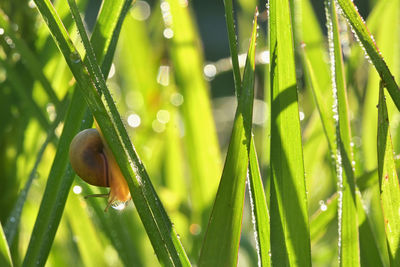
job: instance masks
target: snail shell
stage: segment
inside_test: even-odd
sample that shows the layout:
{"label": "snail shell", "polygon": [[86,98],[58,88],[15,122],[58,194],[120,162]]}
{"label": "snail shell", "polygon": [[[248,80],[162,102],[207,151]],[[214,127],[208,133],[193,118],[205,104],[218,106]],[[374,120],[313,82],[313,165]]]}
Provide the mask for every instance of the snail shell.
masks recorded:
{"label": "snail shell", "polygon": [[122,174],[120,169],[112,153],[106,144],[100,132],[96,129],[85,129],[77,134],[73,139],[70,145],[69,156],[71,165],[77,175],[89,184],[102,187],[110,187],[110,191],[108,195],[108,203],[106,211],[110,205],[116,208],[121,208],[121,204],[124,204],[131,199],[129,188],[125,179]]}

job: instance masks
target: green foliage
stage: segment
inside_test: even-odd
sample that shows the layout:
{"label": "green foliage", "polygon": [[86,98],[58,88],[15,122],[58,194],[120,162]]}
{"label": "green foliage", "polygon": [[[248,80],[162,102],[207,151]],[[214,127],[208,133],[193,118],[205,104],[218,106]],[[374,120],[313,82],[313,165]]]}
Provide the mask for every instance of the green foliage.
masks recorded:
{"label": "green foliage", "polygon": [[[176,0],[145,1],[105,0],[101,4],[83,0],[14,0],[0,3],[0,218],[0,266],[192,266],[393,266],[400,265],[400,196],[398,179],[400,140],[399,118],[400,96],[398,85],[400,74],[400,0],[369,1],[369,8],[357,7],[349,0],[326,0],[326,7],[311,4],[309,0],[269,0],[268,9],[255,1],[226,1],[214,5]],[[125,210],[104,209],[107,203],[104,199],[84,197],[91,194],[107,194],[109,189],[89,185],[76,176],[68,160],[70,141],[80,129],[99,127],[127,183],[132,197]],[[219,23],[213,20],[213,11],[219,9]],[[365,22],[358,11],[367,12]],[[219,43],[227,49],[217,52]]]}

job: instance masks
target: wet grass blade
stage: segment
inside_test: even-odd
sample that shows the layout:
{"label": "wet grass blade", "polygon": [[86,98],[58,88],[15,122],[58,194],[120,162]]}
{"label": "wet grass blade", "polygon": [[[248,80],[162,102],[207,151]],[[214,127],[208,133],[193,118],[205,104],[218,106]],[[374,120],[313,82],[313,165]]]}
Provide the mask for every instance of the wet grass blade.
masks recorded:
{"label": "wet grass blade", "polygon": [[365,51],[369,57],[376,69],[384,83],[386,87],[398,110],[400,110],[400,91],[398,86],[392,74],[382,56],[375,42],[367,28],[365,23],[358,12],[352,0],[337,0],[338,3],[348,21]]}
{"label": "wet grass blade", "polygon": [[339,260],[340,266],[359,266],[360,262],[359,253],[358,228],[357,219],[357,210],[355,188],[355,181],[353,167],[353,154],[351,146],[351,133],[349,120],[347,96],[341,47],[339,38],[338,21],[336,11],[336,6],[333,0],[325,1],[326,4],[329,46],[332,82],[333,93],[335,101],[334,104],[334,117],[336,121],[336,137],[337,149],[336,168],[337,172],[339,197],[338,201],[339,239]]}
{"label": "wet grass blade", "polygon": [[378,168],[380,188],[381,198],[381,203],[385,220],[386,240],[387,238],[390,262],[391,266],[400,266],[400,219],[399,215],[400,205],[400,193],[399,182],[393,155],[393,148],[391,136],[389,129],[389,122],[385,98],[382,83],[380,87],[378,114]]}
{"label": "wet grass blade", "polygon": [[[81,122],[86,108],[84,100],[78,90],[74,90],[70,105],[68,109],[62,134],[61,135],[57,151],[49,176],[44,194],[39,211],[24,260],[23,266],[27,266],[44,265],[46,261],[56,233],[63,211],[68,194],[75,174],[68,163],[68,155],[69,145],[73,137],[80,127],[87,128],[92,126],[91,115],[87,116],[84,123]],[[106,21],[113,23],[114,27],[107,27],[97,24],[92,36],[93,44],[96,46],[95,51],[100,51],[104,52],[97,55],[99,61],[103,62],[105,55],[112,56],[114,47],[110,46],[111,40],[117,37],[119,33],[118,25],[125,15],[124,8],[126,1],[105,1],[99,16],[99,22],[102,16],[107,16]],[[37,7],[48,9],[47,5],[51,6],[50,2],[36,1]],[[108,16],[114,13],[103,9],[106,7],[119,10],[118,15]],[[103,63],[103,69],[109,70],[110,66],[107,66]],[[46,14],[52,18],[54,11]],[[51,19],[49,23],[53,24],[55,20]],[[73,56],[69,60],[77,60]],[[96,30],[97,26],[102,29]],[[132,3],[128,0],[128,4]]]}
{"label": "wet grass blade", "polygon": [[224,168],[209,223],[205,237],[199,261],[199,266],[236,266],[240,238],[244,199],[246,176],[248,165],[251,139],[252,117],[254,90],[255,52],[255,47],[257,28],[257,18],[255,15],[254,23],[250,45],[248,52],[243,79],[243,91],[238,94],[238,105]]}
{"label": "wet grass blade", "polygon": [[[249,162],[249,194],[251,198],[252,207],[252,211],[255,221],[255,235],[257,246],[258,259],[262,266],[270,266],[270,242],[269,237],[270,233],[269,214],[260,172],[255,146],[253,133],[251,139]],[[233,15],[232,1],[229,0],[224,1],[226,18],[226,23],[228,31],[229,44],[231,56],[233,73],[235,84],[235,91],[237,95],[242,91],[241,83],[240,71],[238,59],[237,37],[235,31],[235,25]]]}
{"label": "wet grass blade", "polygon": [[291,21],[291,17],[289,1],[283,0],[270,0],[269,5],[270,22],[269,26],[270,48],[270,56],[271,60],[270,67],[271,96],[272,100],[271,109],[271,196],[270,207],[271,233],[271,245],[272,261],[275,266],[288,265],[311,266],[311,256],[309,226],[302,146],[298,105],[297,90]]}
{"label": "wet grass blade", "polygon": [[[153,246],[157,256],[162,263],[166,265],[182,265],[186,266],[190,265],[187,256],[157,195],[154,189],[143,165],[132,145],[113,100],[105,84],[105,80],[96,61],[92,48],[88,39],[76,7],[75,2],[69,2],[72,11],[84,44],[88,59],[88,65],[82,63],[81,58],[52,6],[47,2],[36,3],[42,15],[48,23],[49,28],[75,78],[87,104],[94,116],[103,134],[105,139],[114,155],[118,164],[128,183],[133,200]],[[103,93],[107,104],[108,112],[98,93]],[[90,75],[86,72],[89,71]]]}
{"label": "wet grass blade", "polygon": [[3,229],[2,225],[0,223],[0,266],[9,267],[9,266],[13,266],[10,252],[9,248]]}
{"label": "wet grass blade", "polygon": [[270,245],[270,226],[269,213],[268,209],[264,190],[256,153],[254,139],[252,135],[250,148],[249,163],[249,193],[252,212],[254,227],[255,225],[255,235],[259,265],[264,267],[271,266]]}

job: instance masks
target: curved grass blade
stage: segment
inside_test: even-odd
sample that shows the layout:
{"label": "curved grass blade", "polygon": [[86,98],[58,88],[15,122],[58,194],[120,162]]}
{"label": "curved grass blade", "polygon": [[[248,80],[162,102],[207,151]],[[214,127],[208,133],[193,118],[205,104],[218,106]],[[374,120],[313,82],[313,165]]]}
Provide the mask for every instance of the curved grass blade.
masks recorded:
{"label": "curved grass blade", "polygon": [[254,90],[255,52],[255,47],[257,28],[257,16],[255,16],[253,29],[244,72],[243,90],[240,94],[238,91],[238,106],[236,112],[231,139],[229,145],[225,164],[209,223],[203,244],[199,261],[199,266],[236,266],[237,262],[237,256],[239,245],[244,199],[246,176],[248,165],[251,140],[252,117]]}
{"label": "curved grass blade", "polygon": [[[45,265],[46,260],[61,218],[70,187],[74,178],[75,174],[69,164],[67,158],[69,146],[73,136],[79,130],[85,109],[85,102],[78,90],[75,90],[68,110],[56,155],[51,169],[44,194],[28,248],[24,260],[23,266]],[[114,47],[110,46],[111,40],[118,37],[121,22],[126,14],[126,4],[130,5],[131,1],[114,1],[110,0],[105,2],[99,16],[99,21],[103,15],[108,17],[102,21],[107,21],[115,26],[115,28],[97,24],[100,29],[96,31],[95,28],[92,38],[96,47],[96,51],[103,51],[97,56],[102,63],[106,55],[112,56]],[[91,115],[85,117],[82,127],[87,128],[92,126]],[[113,8],[119,10],[117,16],[109,16],[114,12],[104,11],[104,7]],[[36,5],[42,7],[46,4],[42,1],[36,1]],[[110,66],[106,66],[103,62],[103,69],[109,70]],[[72,55],[71,60],[77,60]],[[108,51],[108,53],[103,52]]]}
{"label": "curved grass blade", "polygon": [[[48,23],[50,29],[54,37],[82,92],[86,101],[98,123],[107,142],[116,158],[116,160],[128,182],[133,200],[137,209],[158,257],[164,264],[171,265],[190,265],[178,238],[172,227],[172,225],[150,181],[142,163],[135,152],[113,102],[106,96],[106,101],[111,112],[119,116],[113,116],[114,121],[112,121],[96,89],[101,93],[101,88],[96,88],[99,82],[93,83],[93,79],[100,76],[91,77],[88,75],[85,64],[82,63],[80,56],[62,25],[62,23],[49,1],[36,3],[42,15]],[[103,93],[110,93],[105,91]]]}
{"label": "curved grass blade", "polygon": [[[258,251],[257,251],[259,263],[263,266],[270,266],[270,243],[269,236],[270,232],[269,219],[269,214],[260,172],[258,162],[253,135],[251,135],[251,140],[249,160],[249,194],[252,202],[252,215],[254,216],[255,230],[255,237]],[[242,91],[241,83],[240,70],[238,60],[237,35],[236,37],[233,15],[232,0],[224,0],[226,20],[232,64],[233,74],[235,82],[235,91],[237,96]]]}
{"label": "curved grass blade", "polygon": [[338,25],[335,1],[329,0],[325,2],[326,8],[328,32],[330,58],[333,94],[334,94],[334,117],[336,121],[336,134],[337,150],[336,165],[339,190],[338,208],[339,254],[339,262],[340,266],[359,266],[360,262],[359,253],[358,228],[357,219],[357,210],[355,188],[355,181],[353,167],[353,155],[351,145],[351,133],[349,121],[347,94],[345,84],[344,71],[341,47],[339,38]]}
{"label": "curved grass blade", "polygon": [[384,83],[386,87],[398,110],[400,110],[400,90],[394,78],[382,56],[377,46],[365,24],[365,23],[359,14],[352,0],[336,0],[339,5],[361,44],[363,48],[369,57],[376,69]]}
{"label": "curved grass blade", "polygon": [[9,267],[9,266],[12,267],[13,266],[10,252],[9,248],[1,223],[0,224],[0,266]]}
{"label": "curved grass blade", "polygon": [[[166,264],[177,265],[175,264],[190,265],[189,261],[169,218],[161,204],[156,193],[153,188],[145,170],[136,153],[133,150],[128,157],[135,163],[137,167],[144,171],[141,175],[142,179],[148,180],[148,188],[144,185],[140,185],[140,178],[130,175],[135,178],[137,185],[131,185],[136,188],[131,191],[132,196],[142,220],[149,235],[150,240],[160,261]],[[96,89],[104,94],[113,122],[117,129],[117,136],[119,136],[126,152],[126,150],[133,147],[131,143],[111,95],[107,88],[105,80],[96,61],[94,53],[89,40],[87,36],[75,2],[74,0],[68,0],[71,10],[87,53],[89,72]],[[143,195],[135,198],[135,193],[137,189],[141,190]],[[155,229],[159,232],[153,235]],[[140,209],[142,204],[144,208]],[[110,144],[112,150],[112,144]]]}
{"label": "curved grass blade", "polygon": [[255,233],[254,233],[256,241],[258,258],[259,266],[271,266],[270,247],[270,227],[269,214],[264,190],[263,186],[256,152],[255,147],[254,139],[252,135],[250,147],[249,162],[249,193],[251,206],[252,210],[253,222],[255,225]]}
{"label": "curved grass blade", "polygon": [[392,141],[389,129],[389,123],[388,116],[383,88],[383,84],[381,82],[380,89],[378,111],[378,168],[381,198],[381,203],[385,220],[386,237],[388,246],[390,262],[391,266],[400,266],[400,219],[399,215],[400,205],[400,190],[398,177],[395,164],[393,157],[393,148]]}
{"label": "curved grass blade", "polygon": [[307,200],[301,137],[296,82],[295,66],[291,22],[290,5],[288,0],[270,0],[269,4],[270,24],[269,22],[270,56],[271,60],[270,67],[271,96],[272,100],[271,107],[271,194],[270,207],[271,233],[271,245],[272,261],[274,265],[279,266],[289,265],[298,266],[311,266],[311,254]]}

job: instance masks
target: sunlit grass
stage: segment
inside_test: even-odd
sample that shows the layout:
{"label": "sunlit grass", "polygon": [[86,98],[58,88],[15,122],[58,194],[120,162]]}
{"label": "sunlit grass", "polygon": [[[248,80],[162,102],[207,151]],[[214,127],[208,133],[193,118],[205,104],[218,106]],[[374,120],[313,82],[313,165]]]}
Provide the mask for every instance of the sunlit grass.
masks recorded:
{"label": "sunlit grass", "polygon": [[[400,23],[400,0],[369,1],[369,12],[363,20],[350,0],[325,0],[326,9],[311,5],[310,1],[269,0],[268,9],[265,2],[228,0],[212,4],[171,0],[154,1],[104,0],[101,5],[85,0],[53,1],[45,0],[0,2],[0,165],[0,266],[43,266],[199,266],[397,266],[400,261],[398,211],[400,207],[398,181],[400,138],[399,131]],[[78,130],[99,126],[128,184],[132,198],[124,209],[110,209],[104,213],[107,202],[105,198],[84,198],[92,194],[107,194],[110,189],[91,186],[75,175],[68,161],[69,143]]]}

